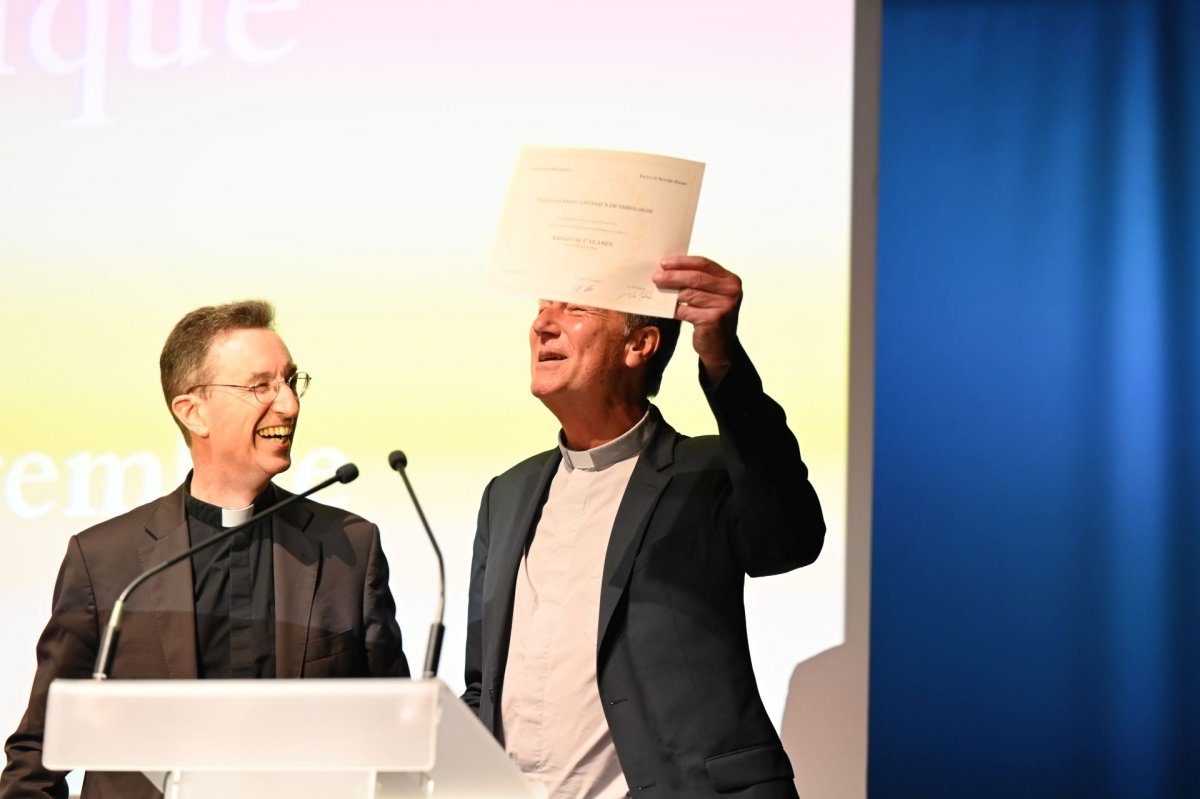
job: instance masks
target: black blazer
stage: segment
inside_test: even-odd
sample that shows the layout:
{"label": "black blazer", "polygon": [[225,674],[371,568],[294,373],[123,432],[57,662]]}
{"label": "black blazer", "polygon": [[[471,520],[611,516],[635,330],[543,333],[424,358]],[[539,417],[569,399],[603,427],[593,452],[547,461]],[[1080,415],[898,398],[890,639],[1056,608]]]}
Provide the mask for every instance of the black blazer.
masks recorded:
{"label": "black blazer", "polygon": [[[272,516],[276,677],[309,677],[408,676],[409,670],[403,651],[378,528],[355,514],[304,499]],[[0,783],[0,798],[68,796],[64,773],[44,770],[41,761],[46,696],[53,678],[90,678],[102,634],[118,594],[139,574],[189,547],[183,485],[172,493],[71,537],[54,589],[52,615],[37,645],[38,664],[28,708],[16,732],[6,742],[8,763]],[[192,568],[186,560],[147,581],[128,600],[111,673],[111,678],[197,678],[197,657]],[[81,792],[84,799],[161,796],[140,773],[88,772]],[[275,486],[272,504],[289,495]]]}
{"label": "black blazer", "polygon": [[[741,351],[717,387],[700,379],[718,423],[719,436],[687,438],[663,422],[637,462],[616,517],[604,563],[598,623],[597,670],[600,696],[625,777],[634,796],[695,797],[795,797],[791,765],[758,694],[748,650],[743,593],[744,577],[781,573],[814,561],[822,547],[825,528],[820,506],[781,408],[763,393],[759,376]],[[518,568],[561,457],[557,449],[532,457],[492,480],[483,495],[473,553],[467,637],[465,701],[476,707],[483,723],[502,741],[499,713]]]}

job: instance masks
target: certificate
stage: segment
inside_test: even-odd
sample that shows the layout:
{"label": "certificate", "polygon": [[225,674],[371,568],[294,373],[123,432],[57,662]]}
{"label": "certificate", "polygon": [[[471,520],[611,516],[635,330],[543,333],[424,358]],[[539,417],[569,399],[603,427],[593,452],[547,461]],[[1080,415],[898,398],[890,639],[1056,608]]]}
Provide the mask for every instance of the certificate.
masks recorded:
{"label": "certificate", "polygon": [[687,253],[696,211],[704,163],[630,152],[523,147],[506,200],[485,283],[485,289],[661,317],[673,317],[676,291],[660,291],[650,279],[663,256]]}

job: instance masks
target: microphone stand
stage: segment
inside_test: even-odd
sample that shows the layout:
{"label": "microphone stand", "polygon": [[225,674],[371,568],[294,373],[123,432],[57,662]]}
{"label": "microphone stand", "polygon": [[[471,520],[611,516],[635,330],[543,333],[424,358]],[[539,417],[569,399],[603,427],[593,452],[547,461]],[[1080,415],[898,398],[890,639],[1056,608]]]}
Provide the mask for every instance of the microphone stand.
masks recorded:
{"label": "microphone stand", "polygon": [[444,635],[445,575],[443,556],[424,514],[406,473],[407,458],[402,451],[396,450],[389,455],[389,464],[402,478],[425,531],[434,550],[438,565],[439,585],[439,598],[435,620],[431,626],[427,646],[423,677],[427,679],[436,677]]}

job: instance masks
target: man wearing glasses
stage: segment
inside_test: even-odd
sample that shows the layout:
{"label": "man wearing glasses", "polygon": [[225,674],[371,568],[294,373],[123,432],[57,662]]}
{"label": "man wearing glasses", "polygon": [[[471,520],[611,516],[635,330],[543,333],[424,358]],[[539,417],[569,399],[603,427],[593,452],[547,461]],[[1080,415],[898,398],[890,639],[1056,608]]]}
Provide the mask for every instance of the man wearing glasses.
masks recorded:
{"label": "man wearing glasses", "polygon": [[[287,497],[270,480],[289,468],[301,397],[311,377],[299,371],[273,325],[273,310],[267,302],[247,301],[197,309],[184,317],[170,333],[159,360],[164,397],[189,447],[194,467],[186,482],[170,494],[72,537],[54,589],[52,615],[37,647],[38,664],[27,712],[6,745],[8,762],[0,782],[0,799],[37,796],[67,797],[65,774],[44,769],[41,757],[46,695],[52,679],[89,677],[115,597],[140,573]],[[111,671],[113,678],[225,678],[409,676],[377,526],[346,512],[304,499],[153,578],[129,598]],[[86,774],[82,796],[159,797],[159,791],[139,773],[95,773]]]}

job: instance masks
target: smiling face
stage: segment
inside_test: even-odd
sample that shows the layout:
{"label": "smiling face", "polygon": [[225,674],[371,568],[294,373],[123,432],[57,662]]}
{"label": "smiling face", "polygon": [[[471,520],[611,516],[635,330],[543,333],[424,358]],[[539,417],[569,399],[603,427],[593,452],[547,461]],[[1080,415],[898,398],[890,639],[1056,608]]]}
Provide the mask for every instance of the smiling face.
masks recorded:
{"label": "smiling face", "polygon": [[548,404],[558,398],[581,397],[603,397],[609,393],[622,391],[628,376],[625,364],[626,335],[623,316],[615,311],[559,302],[540,301],[537,315],[530,329],[532,393]]}
{"label": "smiling face", "polygon": [[645,390],[647,365],[658,349],[661,339],[657,327],[645,326],[632,329],[623,313],[593,307],[552,301],[541,301],[529,334],[531,357],[531,390],[559,420],[568,446],[578,450],[589,449],[611,440],[627,431],[645,414],[648,404]]}
{"label": "smiling face", "polygon": [[[201,389],[199,408],[202,429],[192,431],[196,479],[240,488],[255,494],[275,475],[287,470],[291,463],[290,449],[299,413],[299,399],[285,383],[268,403],[261,402],[250,390],[216,386]],[[204,383],[250,386],[261,383],[274,384],[295,375],[296,367],[284,343],[274,331],[262,328],[232,330],[215,338],[209,347],[204,377]]]}

